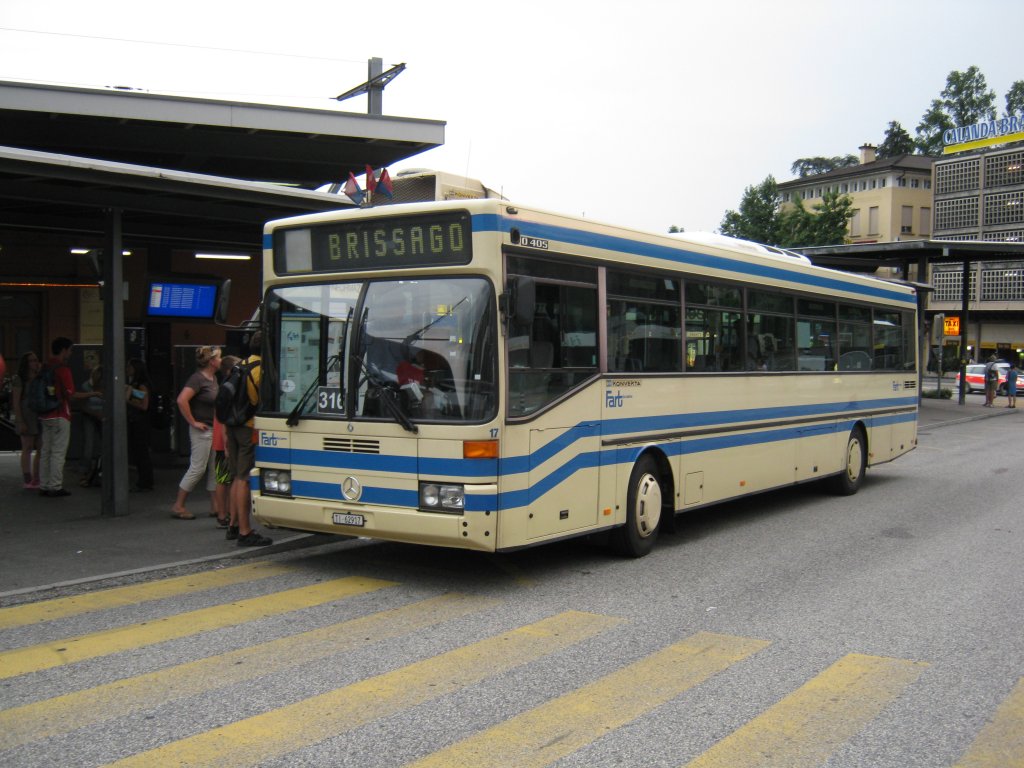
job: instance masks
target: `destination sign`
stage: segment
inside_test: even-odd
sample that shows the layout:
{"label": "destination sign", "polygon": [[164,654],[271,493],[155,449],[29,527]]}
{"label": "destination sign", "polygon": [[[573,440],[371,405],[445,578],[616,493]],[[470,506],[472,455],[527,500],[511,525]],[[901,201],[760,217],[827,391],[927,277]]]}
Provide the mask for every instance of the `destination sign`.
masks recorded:
{"label": "destination sign", "polygon": [[279,275],[313,272],[356,271],[380,269],[460,265],[470,263],[472,254],[472,228],[470,215],[466,210],[413,216],[387,217],[340,221],[303,228],[277,230],[274,235],[274,266]]}

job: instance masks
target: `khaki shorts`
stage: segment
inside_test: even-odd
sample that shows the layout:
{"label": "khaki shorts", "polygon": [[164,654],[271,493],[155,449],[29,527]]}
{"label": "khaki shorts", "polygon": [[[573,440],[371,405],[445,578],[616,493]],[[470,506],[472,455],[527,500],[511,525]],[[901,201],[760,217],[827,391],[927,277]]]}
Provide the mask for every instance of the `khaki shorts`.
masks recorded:
{"label": "khaki shorts", "polygon": [[239,426],[225,426],[225,440],[228,463],[232,477],[237,478],[248,479],[249,473],[254,466],[254,450],[253,439],[254,431],[252,427],[245,425]]}

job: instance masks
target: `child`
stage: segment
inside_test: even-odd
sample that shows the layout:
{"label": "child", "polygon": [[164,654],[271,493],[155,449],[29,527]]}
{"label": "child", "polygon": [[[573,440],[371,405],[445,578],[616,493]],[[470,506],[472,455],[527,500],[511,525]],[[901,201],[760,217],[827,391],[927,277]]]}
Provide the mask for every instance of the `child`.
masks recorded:
{"label": "child", "polygon": [[[218,528],[228,528],[230,524],[229,511],[230,488],[233,480],[225,451],[226,447],[224,432],[224,425],[214,416],[213,445],[217,485],[213,499],[213,513],[217,519]],[[221,364],[221,371],[228,372],[237,364],[239,358],[232,356],[225,356]]]}

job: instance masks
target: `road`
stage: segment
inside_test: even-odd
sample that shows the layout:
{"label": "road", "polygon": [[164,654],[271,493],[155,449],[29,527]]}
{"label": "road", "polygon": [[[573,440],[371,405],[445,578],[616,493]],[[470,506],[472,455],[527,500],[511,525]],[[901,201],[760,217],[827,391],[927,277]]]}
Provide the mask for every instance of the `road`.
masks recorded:
{"label": "road", "polygon": [[165,573],[141,585],[101,584],[79,595],[0,610],[0,764],[6,766],[94,765],[429,766],[635,766],[892,768],[1024,766],[1024,592],[1018,419],[1014,416],[925,431],[918,451],[873,471],[859,495],[840,499],[810,485],[693,513],[644,560],[619,560],[591,542],[575,541],[497,557],[357,540],[189,573]]}

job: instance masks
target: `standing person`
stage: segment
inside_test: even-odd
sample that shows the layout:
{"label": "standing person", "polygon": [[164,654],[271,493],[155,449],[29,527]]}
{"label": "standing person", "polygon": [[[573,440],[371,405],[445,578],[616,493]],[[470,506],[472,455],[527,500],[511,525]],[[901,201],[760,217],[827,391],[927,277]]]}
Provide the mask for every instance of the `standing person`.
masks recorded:
{"label": "standing person", "polygon": [[103,400],[102,393],[102,366],[97,365],[92,370],[89,376],[76,394],[75,399],[82,401],[79,419],[82,428],[83,442],[82,454],[80,460],[81,470],[80,487],[88,487],[98,482],[102,447]]}
{"label": "standing person", "polygon": [[133,358],[128,361],[126,394],[127,402],[127,433],[129,454],[134,461],[137,471],[137,481],[132,490],[138,492],[152,491],[154,486],[153,466],[150,451],[150,418],[149,413],[151,390],[147,367],[142,359]]}
{"label": "standing person", "polygon": [[52,411],[39,414],[42,436],[42,452],[40,470],[40,495],[46,497],[62,497],[71,495],[63,486],[63,475],[71,428],[71,414],[70,403],[75,394],[74,380],[67,364],[74,343],[66,337],[56,337],[51,344],[51,356],[45,367],[53,371],[54,393],[60,404]]}
{"label": "standing person", "polygon": [[985,400],[984,407],[992,407],[994,402],[998,386],[999,372],[996,365],[997,359],[993,353],[990,357],[984,368],[985,384]]}
{"label": "standing person", "polygon": [[1016,396],[1018,375],[1018,371],[1014,363],[1011,363],[1006,375],[1006,390],[1008,401],[1007,408],[1016,408]]}
{"label": "standing person", "polygon": [[[272,540],[261,535],[252,529],[250,517],[250,500],[249,474],[254,465],[254,441],[255,435],[253,421],[251,417],[245,424],[225,427],[228,458],[233,478],[230,493],[232,526],[228,528],[226,536],[228,540],[237,539],[237,546],[266,546],[272,544]],[[259,387],[261,379],[261,332],[256,332],[251,336],[249,348],[250,354],[243,362],[251,370],[243,383],[251,405],[255,408],[259,402]]]}
{"label": "standing person", "polygon": [[[217,485],[214,496],[214,515],[220,528],[228,528],[234,523],[230,518],[230,489],[232,482],[232,477],[226,453],[225,426],[214,414],[213,442],[213,448],[215,460],[215,472]],[[239,357],[229,355],[222,358],[219,379],[223,383],[224,374],[229,371],[239,362]]]}
{"label": "standing person", "polygon": [[212,450],[212,431],[216,396],[219,389],[216,374],[221,364],[221,349],[204,345],[196,350],[196,361],[197,369],[186,382],[176,400],[180,412],[188,424],[191,447],[189,467],[179,484],[178,494],[172,510],[172,517],[189,521],[196,517],[184,507],[188,495],[195,487],[204,474],[207,476],[206,487],[211,494],[211,505],[215,504],[213,497],[216,487],[214,464],[211,460]]}
{"label": "standing person", "polygon": [[25,489],[40,489],[40,461],[41,429],[37,414],[26,403],[28,385],[40,372],[41,362],[36,353],[29,351],[21,356],[17,373],[12,381],[12,396],[14,416],[21,444],[21,467]]}

